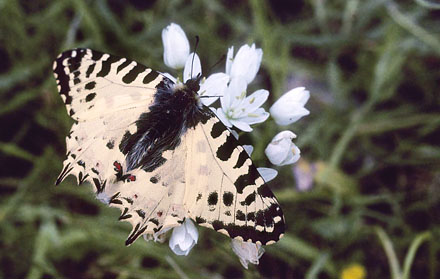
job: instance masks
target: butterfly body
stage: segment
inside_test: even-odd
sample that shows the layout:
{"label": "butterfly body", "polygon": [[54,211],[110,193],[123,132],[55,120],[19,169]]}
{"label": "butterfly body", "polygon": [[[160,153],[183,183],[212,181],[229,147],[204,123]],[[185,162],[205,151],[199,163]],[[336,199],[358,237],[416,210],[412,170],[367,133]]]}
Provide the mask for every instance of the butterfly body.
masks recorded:
{"label": "butterfly body", "polygon": [[173,150],[180,144],[181,138],[189,128],[193,128],[202,121],[206,121],[212,114],[208,109],[201,104],[197,92],[199,88],[197,78],[189,80],[186,84],[173,87],[170,80],[165,79],[156,87],[157,91],[154,98],[154,103],[149,107],[148,112],[141,114],[140,118],[136,121],[137,131],[133,135],[127,130],[119,147],[122,153],[126,155],[127,167],[127,171],[140,167],[146,171],[151,172],[159,166],[164,163],[165,159],[161,156],[164,151],[169,150]]}
{"label": "butterfly body", "polygon": [[262,244],[270,244],[279,240],[284,234],[284,217],[278,202],[260,175],[246,152],[229,129],[225,127],[212,111],[201,104],[198,94],[200,77],[188,80],[185,84],[176,84],[163,75],[134,61],[87,49],[76,49],[62,53],[54,63],[54,72],[60,94],[66,106],[68,113],[75,121],[66,139],[67,152],[62,171],[57,180],[57,185],[71,174],[77,177],[78,183],[89,182],[93,185],[97,197],[106,203],[121,210],[120,220],[131,222],[133,228],[125,244],[130,244],[143,234],[148,238],[156,238],[168,230],[181,224],[186,218],[190,218],[200,225],[213,229],[232,238]]}

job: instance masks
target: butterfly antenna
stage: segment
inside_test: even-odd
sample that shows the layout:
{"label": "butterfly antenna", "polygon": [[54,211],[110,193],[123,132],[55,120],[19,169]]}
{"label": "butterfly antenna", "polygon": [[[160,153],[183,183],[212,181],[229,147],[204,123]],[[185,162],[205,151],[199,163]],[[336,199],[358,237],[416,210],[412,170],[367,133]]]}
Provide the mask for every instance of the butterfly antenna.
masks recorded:
{"label": "butterfly antenna", "polygon": [[193,65],[196,52],[199,42],[199,36],[197,35],[195,36],[196,40],[194,48],[194,53],[192,59],[191,68],[191,72],[190,77],[192,80],[193,74]]}
{"label": "butterfly antenna", "polygon": [[222,55],[218,61],[213,65],[209,68],[208,73],[210,73],[212,69],[216,66],[221,62],[225,60],[226,56],[227,55]]}

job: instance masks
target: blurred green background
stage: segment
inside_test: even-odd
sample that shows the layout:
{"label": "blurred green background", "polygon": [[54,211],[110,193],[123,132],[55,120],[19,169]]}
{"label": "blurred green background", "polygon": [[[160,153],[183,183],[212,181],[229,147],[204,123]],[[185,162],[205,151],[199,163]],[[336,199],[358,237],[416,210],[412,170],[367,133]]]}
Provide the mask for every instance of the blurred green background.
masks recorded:
{"label": "blurred green background", "polygon": [[[392,1],[376,0],[308,0],[288,1],[276,0],[224,1],[60,0],[1,0],[0,8],[0,278],[311,278],[337,278],[350,279],[373,278],[439,278],[440,270],[440,156],[440,4],[423,0]],[[169,71],[163,64],[161,30],[171,22],[179,23],[192,41],[196,34],[201,38],[198,50],[205,71],[231,47],[254,42],[264,50],[262,67],[250,90],[264,88],[271,92],[266,109],[283,93],[296,86],[307,86],[312,97],[306,106],[312,113],[290,127],[277,127],[271,119],[260,125],[245,138],[257,148],[253,156],[258,166],[271,166],[262,151],[278,130],[289,129],[297,134],[302,158],[296,165],[277,168],[280,174],[270,185],[282,204],[288,227],[286,236],[279,243],[267,247],[259,265],[244,270],[230,248],[230,241],[225,236],[202,228],[199,242],[188,257],[176,257],[166,245],[139,240],[130,247],[123,246],[131,225],[117,221],[120,210],[108,208],[95,199],[88,185],[77,186],[72,176],[57,188],[53,184],[62,167],[65,151],[65,138],[73,121],[67,115],[52,75],[52,61],[62,50],[79,47],[86,47],[130,58],[161,71]],[[313,178],[314,183],[305,191],[298,191],[298,184]],[[213,71],[225,71],[222,64]]]}

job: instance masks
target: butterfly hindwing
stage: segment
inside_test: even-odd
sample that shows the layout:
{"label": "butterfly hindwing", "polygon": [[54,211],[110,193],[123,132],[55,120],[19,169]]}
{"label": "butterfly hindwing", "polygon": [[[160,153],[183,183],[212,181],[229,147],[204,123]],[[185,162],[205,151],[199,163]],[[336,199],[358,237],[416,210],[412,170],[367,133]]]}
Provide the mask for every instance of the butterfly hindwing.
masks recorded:
{"label": "butterfly hindwing", "polygon": [[202,226],[208,227],[234,238],[265,245],[271,244],[277,241],[284,235],[284,217],[278,202],[253,164],[247,153],[234,136],[221,122],[214,114],[210,119],[187,132],[188,155],[187,164],[187,192],[185,200],[189,210],[189,214],[196,222]]}

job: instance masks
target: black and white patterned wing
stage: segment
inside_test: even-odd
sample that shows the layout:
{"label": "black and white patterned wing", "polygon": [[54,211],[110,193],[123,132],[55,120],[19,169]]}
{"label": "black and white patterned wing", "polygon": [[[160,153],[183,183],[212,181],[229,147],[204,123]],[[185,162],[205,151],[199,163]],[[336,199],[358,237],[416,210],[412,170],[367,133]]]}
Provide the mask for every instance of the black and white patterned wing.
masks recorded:
{"label": "black and white patterned wing", "polygon": [[69,174],[75,175],[80,183],[84,181],[89,181],[96,186],[96,191],[101,192],[114,174],[114,168],[113,163],[118,160],[124,168],[125,156],[119,151],[119,145],[124,135],[128,132],[133,133],[137,130],[135,122],[148,108],[153,102],[157,87],[162,86],[170,80],[154,71],[134,61],[99,52],[89,49],[75,49],[61,53],[55,62],[53,68],[59,92],[66,106],[68,114],[76,121],[66,139],[67,151],[67,158],[64,162],[63,169],[56,182],[58,184]]}
{"label": "black and white patterned wing", "polygon": [[284,235],[284,218],[280,205],[252,162],[244,148],[238,144],[237,140],[214,114],[206,122],[198,124],[194,129],[187,130],[186,141],[188,152],[186,164],[186,183],[185,204],[189,211],[189,216],[196,221],[199,225],[211,228],[235,239],[266,245],[274,243]]}

